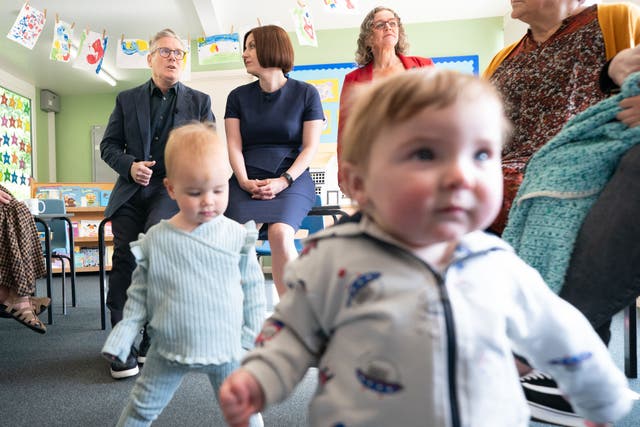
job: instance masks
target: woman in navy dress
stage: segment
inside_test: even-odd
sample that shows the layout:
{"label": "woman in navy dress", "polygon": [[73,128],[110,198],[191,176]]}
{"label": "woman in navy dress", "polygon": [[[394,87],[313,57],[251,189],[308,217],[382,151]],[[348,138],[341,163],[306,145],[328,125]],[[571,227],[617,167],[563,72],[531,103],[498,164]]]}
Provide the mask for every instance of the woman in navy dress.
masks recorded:
{"label": "woman in navy dress", "polygon": [[241,223],[252,220],[261,225],[261,235],[265,232],[271,247],[273,280],[280,296],[285,290],[283,276],[285,264],[298,255],[293,241],[295,233],[315,201],[315,186],[308,169],[317,149],[324,117],[319,95],[315,87],[307,83],[288,78],[286,74],[292,69],[294,56],[293,47],[286,31],[278,26],[269,25],[254,28],[245,35],[243,57],[247,72],[257,77],[257,81],[234,89],[228,96],[225,115],[225,127],[230,159],[234,174],[230,181],[229,205],[225,215]]}

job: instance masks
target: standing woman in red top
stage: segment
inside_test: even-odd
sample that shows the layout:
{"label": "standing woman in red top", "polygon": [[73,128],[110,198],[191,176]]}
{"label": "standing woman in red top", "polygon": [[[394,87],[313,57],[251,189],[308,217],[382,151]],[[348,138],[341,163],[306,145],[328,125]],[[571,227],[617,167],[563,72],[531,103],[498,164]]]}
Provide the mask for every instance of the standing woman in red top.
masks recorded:
{"label": "standing woman in red top", "polygon": [[414,56],[405,56],[409,46],[401,20],[395,11],[387,7],[379,6],[371,10],[365,17],[361,24],[355,57],[355,61],[359,67],[345,76],[340,98],[337,149],[338,167],[338,179],[343,192],[345,191],[342,184],[340,167],[341,153],[341,134],[348,115],[348,108],[351,102],[349,98],[353,88],[362,83],[366,83],[413,68],[432,66],[434,62],[429,58]]}

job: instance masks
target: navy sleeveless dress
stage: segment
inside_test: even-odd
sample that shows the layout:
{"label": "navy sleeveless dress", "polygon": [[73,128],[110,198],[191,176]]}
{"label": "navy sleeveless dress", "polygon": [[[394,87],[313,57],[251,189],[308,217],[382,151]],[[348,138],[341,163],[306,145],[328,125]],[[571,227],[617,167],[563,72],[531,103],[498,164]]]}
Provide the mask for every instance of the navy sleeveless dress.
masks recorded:
{"label": "navy sleeveless dress", "polygon": [[[276,92],[266,93],[262,91],[257,81],[236,88],[229,94],[226,105],[225,118],[236,118],[240,120],[240,130],[242,141],[242,149],[248,178],[253,179],[277,178],[288,169],[298,156],[302,145],[303,121],[324,120],[324,115],[318,92],[315,87],[307,83],[288,78],[284,86]],[[271,200],[256,200],[240,187],[235,176],[230,179],[229,202],[225,215],[241,223],[251,220],[266,224],[277,222],[283,222],[298,230],[302,221],[315,202],[315,185],[307,169],[294,183]],[[264,226],[260,238],[265,238]]]}

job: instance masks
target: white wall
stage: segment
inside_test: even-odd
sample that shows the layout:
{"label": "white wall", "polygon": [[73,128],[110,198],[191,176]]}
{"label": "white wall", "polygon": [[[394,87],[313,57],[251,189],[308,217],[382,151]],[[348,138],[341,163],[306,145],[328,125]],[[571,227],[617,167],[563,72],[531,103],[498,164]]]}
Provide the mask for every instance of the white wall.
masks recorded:
{"label": "white wall", "polygon": [[256,78],[246,72],[244,68],[243,69],[219,71],[197,72],[193,72],[190,79],[186,84],[191,87],[206,93],[211,97],[213,113],[216,119],[216,126],[218,134],[222,141],[226,142],[226,138],[224,128],[224,115],[227,97],[230,91],[237,87],[254,81]]}

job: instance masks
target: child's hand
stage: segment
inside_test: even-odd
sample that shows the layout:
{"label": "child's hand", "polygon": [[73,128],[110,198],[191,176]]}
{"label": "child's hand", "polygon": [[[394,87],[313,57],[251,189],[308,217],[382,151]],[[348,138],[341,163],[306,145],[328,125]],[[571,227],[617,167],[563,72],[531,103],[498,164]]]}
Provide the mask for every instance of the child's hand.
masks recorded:
{"label": "child's hand", "polygon": [[610,427],[613,426],[609,423],[598,423],[585,420],[585,425],[588,427]]}
{"label": "child's hand", "polygon": [[219,392],[220,405],[224,416],[230,427],[248,427],[249,419],[253,414],[262,410],[264,405],[264,394],[261,387],[254,377],[248,372],[242,369],[239,369],[232,373],[225,381],[222,385]]}

